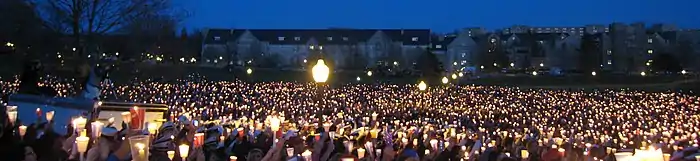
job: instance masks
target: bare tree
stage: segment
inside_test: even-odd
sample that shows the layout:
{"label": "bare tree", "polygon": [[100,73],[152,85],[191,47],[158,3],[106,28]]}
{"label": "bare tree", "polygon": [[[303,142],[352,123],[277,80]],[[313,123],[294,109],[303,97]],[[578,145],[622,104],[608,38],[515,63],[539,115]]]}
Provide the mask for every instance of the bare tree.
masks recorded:
{"label": "bare tree", "polygon": [[[45,19],[47,26],[57,31],[71,34],[73,38],[74,44],[78,49],[77,53],[82,56],[86,47],[90,47],[92,38],[93,39],[98,35],[103,35],[120,29],[134,20],[138,20],[143,17],[147,17],[161,15],[171,15],[174,13],[180,13],[171,5],[170,1],[164,0],[49,0],[45,2],[45,6],[41,8],[40,13],[47,15]],[[87,41],[82,41],[84,37]]]}

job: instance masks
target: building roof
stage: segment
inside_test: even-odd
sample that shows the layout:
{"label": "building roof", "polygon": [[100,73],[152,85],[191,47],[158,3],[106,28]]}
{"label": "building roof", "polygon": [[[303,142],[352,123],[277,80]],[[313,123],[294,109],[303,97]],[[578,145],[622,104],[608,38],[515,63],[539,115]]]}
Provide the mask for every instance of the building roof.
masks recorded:
{"label": "building roof", "polygon": [[344,45],[355,44],[369,40],[373,35],[380,31],[388,36],[392,40],[396,42],[401,42],[405,45],[428,45],[430,42],[430,29],[235,29],[231,30],[227,29],[211,29],[204,43],[211,44],[222,43],[218,41],[214,41],[214,36],[219,36],[221,40],[234,41],[246,31],[248,31],[260,41],[268,42],[271,44],[305,44],[312,38],[320,44],[339,45]]}

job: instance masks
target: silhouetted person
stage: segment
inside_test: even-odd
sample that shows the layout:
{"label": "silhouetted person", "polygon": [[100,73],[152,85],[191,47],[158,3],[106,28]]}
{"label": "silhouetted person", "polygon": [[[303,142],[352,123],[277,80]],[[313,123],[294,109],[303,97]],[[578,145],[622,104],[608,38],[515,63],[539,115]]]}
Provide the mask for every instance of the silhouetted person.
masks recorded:
{"label": "silhouetted person", "polygon": [[40,76],[39,74],[42,69],[41,63],[37,60],[31,60],[33,61],[26,62],[24,65],[23,72],[20,78],[20,82],[19,89],[18,93],[27,94],[40,94],[39,89],[38,83],[39,83]]}

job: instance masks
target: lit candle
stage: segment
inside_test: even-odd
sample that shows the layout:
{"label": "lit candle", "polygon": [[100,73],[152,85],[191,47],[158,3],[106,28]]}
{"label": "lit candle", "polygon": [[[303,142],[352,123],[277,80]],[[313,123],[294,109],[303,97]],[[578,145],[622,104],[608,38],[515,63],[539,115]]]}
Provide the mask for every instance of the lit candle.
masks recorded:
{"label": "lit candle", "polygon": [[102,122],[96,121],[91,123],[93,138],[96,138],[100,136],[102,132],[102,129],[104,125]]}
{"label": "lit candle", "polygon": [[7,106],[7,108],[6,112],[7,112],[10,123],[14,124],[17,118],[17,106]]}
{"label": "lit candle", "polygon": [[28,126],[23,125],[21,126],[19,126],[19,132],[21,137],[23,138],[26,133],[27,127]]}
{"label": "lit candle", "polygon": [[189,148],[190,148],[188,145],[184,144],[181,145],[177,148],[179,148],[180,156],[183,159],[181,160],[185,160],[187,157],[189,152]]}
{"label": "lit candle", "polygon": [[83,153],[87,151],[87,147],[89,142],[89,137],[84,136],[80,136],[76,138],[76,140],[77,148],[78,152]]}
{"label": "lit candle", "polygon": [[47,121],[51,122],[53,120],[54,114],[56,112],[52,111],[50,111],[46,113],[46,117]]}
{"label": "lit candle", "polygon": [[142,143],[136,143],[135,145],[138,150],[138,154],[139,158],[142,158],[145,154],[145,150],[144,152],[145,145]]}
{"label": "lit candle", "polygon": [[172,161],[175,155],[175,151],[168,151],[166,152],[169,159],[170,160]]}
{"label": "lit candle", "polygon": [[79,117],[77,118],[72,121],[73,125],[76,130],[76,132],[79,132],[83,130],[87,121],[86,119],[82,117]]}
{"label": "lit candle", "polygon": [[309,160],[311,160],[311,154],[312,154],[308,149],[302,153],[302,155],[304,158],[304,159],[308,161]]}
{"label": "lit candle", "polygon": [[371,130],[370,131],[371,137],[372,139],[376,139],[378,137],[378,133],[381,131],[377,129],[373,129]]}
{"label": "lit candle", "polygon": [[130,123],[131,119],[131,113],[129,112],[122,112],[121,114],[122,118],[122,122],[123,121],[128,125]]}
{"label": "lit candle", "polygon": [[365,153],[365,149],[363,148],[359,148],[358,150],[357,148],[358,158],[364,158]]}
{"label": "lit candle", "polygon": [[529,152],[526,150],[524,149],[519,152],[521,152],[521,156],[523,159],[527,159],[529,156]]}
{"label": "lit candle", "polygon": [[149,133],[149,134],[153,135],[157,132],[157,128],[158,128],[156,123],[149,122],[147,123],[148,125],[147,129]]}
{"label": "lit candle", "polygon": [[294,148],[286,148],[286,152],[288,157],[293,157],[294,155]]}

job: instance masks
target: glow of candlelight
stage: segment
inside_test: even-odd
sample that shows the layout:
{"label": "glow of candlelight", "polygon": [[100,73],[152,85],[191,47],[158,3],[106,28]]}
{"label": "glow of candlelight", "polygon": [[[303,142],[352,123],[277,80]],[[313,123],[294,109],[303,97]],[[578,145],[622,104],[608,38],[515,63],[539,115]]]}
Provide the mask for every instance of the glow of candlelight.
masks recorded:
{"label": "glow of candlelight", "polygon": [[189,152],[189,148],[191,147],[187,146],[189,145],[183,144],[178,147],[178,148],[180,152],[180,156],[183,160],[187,158]]}

